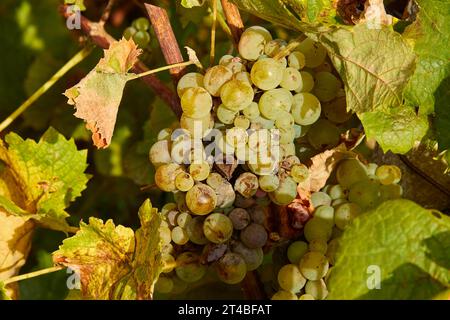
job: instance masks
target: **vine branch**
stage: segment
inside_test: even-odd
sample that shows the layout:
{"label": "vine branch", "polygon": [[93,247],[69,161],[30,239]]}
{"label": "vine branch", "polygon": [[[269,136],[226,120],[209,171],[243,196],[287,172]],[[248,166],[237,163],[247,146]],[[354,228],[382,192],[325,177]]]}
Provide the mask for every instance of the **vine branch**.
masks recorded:
{"label": "vine branch", "polygon": [[235,47],[237,49],[240,38],[244,30],[244,25],[237,6],[232,3],[228,0],[221,0],[222,7],[226,18],[227,23],[231,31],[234,42]]}
{"label": "vine branch", "polygon": [[[105,31],[102,24],[94,22],[81,15],[80,18],[80,23],[81,31],[87,36],[99,47],[104,49],[108,49],[111,43],[117,40],[115,39]],[[166,102],[177,116],[181,115],[181,109],[180,102],[176,94],[161,81],[156,77],[152,75],[148,75],[148,76],[141,78],[162,100]],[[141,73],[149,71],[149,69],[145,64],[140,61],[138,61],[132,69],[134,73]],[[60,7],[60,14],[67,19],[71,17],[75,13],[68,11],[68,6],[64,5]]]}

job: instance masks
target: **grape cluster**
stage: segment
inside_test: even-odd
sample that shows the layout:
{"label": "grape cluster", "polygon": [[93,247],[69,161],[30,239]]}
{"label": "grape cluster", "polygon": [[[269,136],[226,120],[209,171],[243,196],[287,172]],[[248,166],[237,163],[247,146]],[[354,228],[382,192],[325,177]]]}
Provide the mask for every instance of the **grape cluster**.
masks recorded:
{"label": "grape cluster", "polygon": [[124,30],[123,35],[127,40],[131,39],[137,44],[139,48],[144,49],[150,49],[149,44],[150,46],[151,37],[149,32],[150,26],[150,21],[144,17],[140,17],[132,22],[132,25]]}
{"label": "grape cluster", "polygon": [[163,258],[167,273],[162,276],[156,287],[160,292],[172,292],[174,281],[193,282],[200,280],[211,266],[218,278],[225,283],[234,284],[241,282],[248,271],[257,269],[263,261],[263,247],[267,244],[269,236],[265,226],[266,211],[271,202],[280,205],[288,205],[297,195],[297,184],[308,178],[309,170],[295,154],[294,140],[305,134],[307,127],[319,121],[322,112],[320,99],[334,99],[335,92],[329,92],[324,88],[329,79],[326,75],[316,94],[310,93],[315,85],[312,74],[302,69],[320,67],[326,61],[326,52],[323,47],[308,39],[304,40],[296,51],[281,54],[287,45],[285,41],[278,39],[273,40],[269,31],[261,27],[249,27],[243,34],[239,43],[239,56],[224,55],[220,60],[219,64],[208,69],[204,74],[193,72],[185,74],[178,83],[177,92],[181,100],[182,114],[178,128],[166,128],[159,133],[157,142],[151,147],[149,157],[156,169],[155,182],[160,190],[173,193],[175,202],[167,204],[162,209],[165,220],[161,230],[164,247]]}
{"label": "grape cluster", "polygon": [[[401,178],[401,171],[397,166],[385,165],[378,166],[373,163],[365,165],[355,158],[341,161],[336,171],[336,184],[328,184],[320,191],[312,194],[311,201],[314,208],[314,215],[306,224],[304,230],[304,239],[291,243],[287,250],[287,258],[290,263],[283,266],[278,273],[278,283],[280,290],[271,297],[275,300],[288,300],[325,299],[328,293],[326,281],[332,266],[335,262],[335,256],[338,245],[338,239],[343,231],[352,220],[362,212],[370,209],[387,200],[399,198],[402,196],[402,188],[398,183]],[[299,299],[296,294],[300,294]]]}

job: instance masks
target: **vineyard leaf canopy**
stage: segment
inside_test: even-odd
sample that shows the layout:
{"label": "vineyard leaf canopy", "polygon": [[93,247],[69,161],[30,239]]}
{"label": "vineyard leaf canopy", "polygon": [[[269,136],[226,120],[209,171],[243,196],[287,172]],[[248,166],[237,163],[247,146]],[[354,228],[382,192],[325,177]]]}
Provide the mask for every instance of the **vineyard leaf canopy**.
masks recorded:
{"label": "vineyard leaf canopy", "polygon": [[205,2],[205,0],[181,0],[181,5],[186,8],[190,8],[202,6]]}
{"label": "vineyard leaf canopy", "polygon": [[[450,5],[447,0],[415,0],[419,6],[419,11],[415,21],[411,25],[407,27],[403,35],[407,40],[411,42],[418,57],[417,67],[414,74],[411,79],[405,92],[405,97],[410,104],[416,106],[420,106],[420,112],[424,114],[429,114],[434,112],[437,108],[435,94],[441,83],[450,76],[450,52],[448,45],[450,42]],[[450,148],[447,144],[444,148]],[[448,131],[449,122],[446,128]],[[446,108],[449,105],[447,101]]]}
{"label": "vineyard leaf canopy", "polygon": [[65,4],[75,5],[79,7],[81,11],[87,10],[86,9],[86,7],[84,3],[84,0],[65,0]]}
{"label": "vineyard leaf canopy", "polygon": [[70,238],[66,239],[53,256],[55,263],[66,266],[76,271],[80,277],[82,294],[84,298],[95,299],[151,299],[153,295],[153,287],[162,270],[159,229],[161,217],[157,210],[152,207],[149,199],[140,207],[139,216],[142,226],[134,233],[132,229],[124,227],[120,225],[116,226],[111,219],[105,222],[97,218],[91,217],[88,224],[80,223],[80,231]]}
{"label": "vineyard leaf canopy", "polygon": [[[67,140],[51,127],[44,134],[38,142],[29,139],[24,140],[15,133],[8,134],[5,139],[8,147],[3,143],[0,144],[0,159],[6,165],[1,176],[4,191],[0,195],[0,205],[8,214],[19,216],[23,218],[36,220],[42,225],[56,230],[67,231],[69,227],[65,219],[69,216],[65,210],[71,202],[81,195],[81,192],[85,189],[88,177],[84,172],[87,166],[87,150],[78,151],[73,139]],[[21,194],[21,200],[17,194]],[[14,190],[21,190],[15,193]]]}
{"label": "vineyard leaf canopy", "polygon": [[[450,218],[438,212],[425,209],[409,200],[393,200],[382,203],[378,208],[361,215],[350,224],[339,241],[339,246],[336,263],[331,272],[328,283],[330,292],[329,299],[429,299],[447,288],[450,282],[450,258],[448,254],[450,250]],[[380,289],[368,289],[377,285],[376,278],[379,274]],[[376,274],[378,267],[380,272]]]}
{"label": "vineyard leaf canopy", "polygon": [[86,121],[88,129],[92,131],[92,138],[95,145],[99,148],[105,148],[110,144],[113,133],[119,106],[122,99],[124,88],[127,82],[133,78],[134,74],[128,72],[137,61],[139,56],[142,52],[137,46],[132,39],[126,40],[124,37],[122,40],[112,43],[109,49],[104,51],[104,56],[93,70],[75,86],[67,90],[64,94],[69,99],[68,103],[75,106],[76,109],[75,116]]}

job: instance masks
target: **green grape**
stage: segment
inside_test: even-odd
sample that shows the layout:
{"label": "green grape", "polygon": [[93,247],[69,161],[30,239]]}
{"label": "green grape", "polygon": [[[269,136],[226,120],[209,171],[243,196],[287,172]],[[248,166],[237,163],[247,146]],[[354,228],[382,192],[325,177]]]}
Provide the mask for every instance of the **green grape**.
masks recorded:
{"label": "green grape", "polygon": [[177,207],[178,211],[183,212],[188,212],[189,210],[186,203],[186,193],[182,192],[176,192],[173,194],[175,202],[177,203]]}
{"label": "green grape", "polygon": [[279,128],[279,142],[280,144],[284,144],[289,143],[293,141],[295,136],[295,131],[293,127],[287,127],[282,128]]}
{"label": "green grape", "polygon": [[132,26],[136,29],[141,31],[145,31],[149,30],[150,26],[150,21],[146,18],[144,16],[133,21]]}
{"label": "green grape", "polygon": [[244,59],[252,61],[257,59],[264,52],[265,44],[272,40],[272,37],[269,31],[262,27],[258,26],[254,26],[245,30],[242,34],[238,45],[238,49],[239,53]]}
{"label": "green grape", "polygon": [[304,54],[299,51],[293,51],[288,57],[288,63],[289,67],[295,68],[295,69],[299,70],[304,68],[305,66],[305,58]]}
{"label": "green grape", "polygon": [[171,157],[172,161],[178,164],[182,164],[187,162],[188,161],[188,157],[191,147],[191,140],[189,139],[178,139],[172,143],[171,152]]}
{"label": "green grape", "polygon": [[347,200],[347,199],[342,198],[340,199],[336,199],[332,201],[331,206],[335,208],[341,204],[349,202]]}
{"label": "green grape", "polygon": [[203,228],[204,218],[202,217],[194,217],[187,223],[186,230],[187,233],[190,241],[195,244],[200,245],[204,245],[208,243],[209,242],[205,235],[204,236]]}
{"label": "green grape", "polygon": [[171,292],[173,294],[177,295],[182,293],[186,291],[188,287],[188,284],[176,276],[175,275],[172,279],[174,286]]}
{"label": "green grape", "polygon": [[287,44],[286,41],[285,41],[281,39],[275,39],[266,43],[265,47],[264,48],[264,53],[269,57],[273,57],[281,50],[285,48]]}
{"label": "green grape", "polygon": [[171,242],[171,231],[168,226],[161,226],[159,229],[160,237],[163,244],[167,244]]}
{"label": "green grape", "polygon": [[192,252],[184,252],[179,255],[176,260],[176,265],[175,271],[177,276],[182,280],[186,282],[191,283],[195,282],[201,279],[205,275],[206,271],[206,266],[200,264],[198,255]]}
{"label": "green grape", "polygon": [[332,226],[334,225],[334,208],[328,205],[322,205],[318,207],[317,207],[315,211],[314,212],[314,218],[326,222]]}
{"label": "green grape", "polygon": [[306,283],[305,290],[306,294],[313,296],[315,300],[322,300],[326,298],[328,294],[328,291],[325,283],[321,278],[320,280],[314,281],[309,281]]}
{"label": "green grape", "polygon": [[299,89],[302,85],[302,78],[300,73],[297,69],[290,67],[289,67],[284,70],[283,74],[283,78],[280,84],[281,87],[291,91]]}
{"label": "green grape", "polygon": [[252,223],[240,232],[240,239],[243,243],[243,244],[249,248],[253,249],[257,248],[261,248],[266,244],[268,236],[266,231],[264,227],[259,224],[253,223]]}
{"label": "green grape", "polygon": [[255,204],[255,199],[251,198],[245,198],[239,194],[236,194],[235,203],[234,201],[234,206],[237,207],[246,209],[250,207]]}
{"label": "green grape", "polygon": [[212,100],[211,96],[204,88],[198,87],[193,87],[186,89],[181,98],[181,104],[183,111],[184,115],[191,118],[200,119],[206,117],[210,113],[212,106]]}
{"label": "green grape", "polygon": [[313,239],[309,244],[309,250],[312,252],[318,252],[325,255],[327,251],[327,241],[326,241],[322,239]]}
{"label": "green grape", "polygon": [[225,155],[233,155],[235,150],[234,146],[228,143],[226,139],[226,136],[222,135],[223,136],[220,136],[216,143],[217,148]]}
{"label": "green grape", "polygon": [[241,282],[244,278],[246,274],[247,270],[247,266],[245,261],[243,257],[239,254],[228,252],[220,259],[216,265],[216,270],[219,277],[222,282],[229,284],[236,284]]}
{"label": "green grape", "polygon": [[235,117],[234,122],[235,127],[244,129],[245,130],[249,128],[250,124],[250,120],[244,116],[242,115],[238,115],[240,116]]}
{"label": "green grape", "polygon": [[189,241],[189,237],[187,233],[182,227],[178,226],[177,226],[173,228],[171,232],[171,236],[172,240],[175,244],[182,245],[186,244]]}
{"label": "green grape", "polygon": [[319,100],[313,95],[309,93],[299,93],[293,96],[293,101],[292,108],[291,112],[293,116],[296,123],[300,125],[310,125],[314,123],[319,119],[321,112],[321,105]]}
{"label": "green grape", "polygon": [[296,49],[296,50],[302,52],[305,57],[305,66],[309,68],[314,68],[320,65],[325,61],[327,54],[326,49],[319,43],[315,42],[309,38],[304,39]]}
{"label": "green grape", "polygon": [[250,73],[249,73],[246,71],[242,71],[233,75],[233,79],[241,81],[250,84],[248,85],[252,85]]}
{"label": "green grape", "polygon": [[282,290],[281,290],[277,292],[272,296],[271,300],[297,300],[297,296],[294,293]]}
{"label": "green grape", "polygon": [[257,119],[260,115],[259,107],[257,103],[255,102],[253,102],[250,104],[242,111],[244,116],[251,120]]}
{"label": "green grape", "polygon": [[201,163],[195,163],[191,164],[189,168],[189,172],[194,180],[198,182],[207,179],[210,173],[210,166],[207,162],[203,162]]}
{"label": "green grape", "polygon": [[327,119],[333,122],[338,124],[343,123],[349,121],[352,116],[352,112],[347,110],[346,97],[345,96],[341,97],[338,97],[328,102],[322,104],[323,113]]}
{"label": "green grape", "polygon": [[233,231],[233,225],[231,220],[225,215],[221,213],[213,213],[208,216],[205,220],[203,226],[203,230],[205,235],[208,240],[216,244],[223,243],[230,239]]}
{"label": "green grape", "polygon": [[158,167],[155,174],[155,182],[159,189],[166,192],[173,192],[177,190],[175,183],[175,179],[178,174],[184,172],[181,166],[177,164],[173,163],[168,164],[164,164]]}
{"label": "green grape", "polygon": [[221,65],[225,65],[231,62],[234,57],[235,56],[229,55],[225,55],[220,58],[219,63]]}
{"label": "green grape", "polygon": [[313,296],[309,294],[304,294],[300,296],[298,300],[315,300]]}
{"label": "green grape", "polygon": [[282,88],[277,89],[272,89],[267,91],[260,97],[259,104],[259,109],[262,115],[268,119],[272,120],[276,120],[282,110],[289,112],[291,109],[293,102],[293,97],[289,90]]}
{"label": "green grape", "polygon": [[161,293],[169,293],[173,290],[174,284],[171,278],[164,276],[160,276],[155,284],[155,291]]}
{"label": "green grape", "polygon": [[233,75],[234,75],[241,72],[245,72],[247,71],[245,66],[243,63],[236,61],[232,61],[225,65],[225,66],[232,71]]}
{"label": "green grape", "polygon": [[263,263],[264,255],[262,248],[258,248],[252,249],[246,247],[242,242],[238,241],[234,241],[232,244],[232,252],[236,253],[242,256],[247,266],[247,271],[252,271],[257,269]]}
{"label": "green grape", "polygon": [[213,188],[217,195],[217,207],[223,209],[231,207],[233,205],[235,198],[236,195],[232,185],[227,181],[224,179],[222,184],[215,188]]}
{"label": "green grape", "polygon": [[181,212],[177,217],[177,225],[181,227],[182,228],[186,228],[188,224],[192,219],[192,216],[187,212]]}
{"label": "green grape", "polygon": [[249,208],[248,211],[253,222],[262,225],[264,225],[266,216],[266,210],[260,205],[256,205]]}
{"label": "green grape", "polygon": [[336,225],[339,229],[344,230],[347,225],[356,217],[361,213],[361,209],[357,204],[353,203],[345,203],[338,206],[335,211],[335,223]]}
{"label": "green grape", "polygon": [[310,73],[307,71],[300,71],[301,76],[302,80],[302,86],[296,90],[294,90],[298,93],[303,92],[311,92],[314,86],[314,78],[311,73]]}
{"label": "green grape", "polygon": [[280,180],[280,184],[278,188],[273,192],[268,194],[273,202],[278,205],[286,205],[290,203],[296,198],[297,194],[297,184],[291,177],[287,176],[285,178]]}
{"label": "green grape", "polygon": [[171,226],[176,226],[177,224],[176,219],[179,213],[179,211],[175,209],[168,212],[166,216],[166,219],[170,225]]}
{"label": "green grape", "polygon": [[298,265],[301,259],[308,250],[308,245],[306,242],[302,241],[295,241],[290,244],[287,250],[287,257],[289,261],[293,264],[294,264]]}
{"label": "green grape", "polygon": [[328,195],[329,189],[333,186],[329,184],[326,185],[319,191],[327,193]]}
{"label": "green grape", "polygon": [[336,253],[338,248],[339,240],[337,239],[332,239],[328,244],[326,254],[326,256],[328,260],[331,265],[334,265],[336,260]]}
{"label": "green grape", "polygon": [[264,191],[268,192],[272,192],[278,189],[280,183],[279,178],[275,175],[266,175],[264,176],[260,176],[259,179],[259,187]]}
{"label": "green grape", "polygon": [[169,142],[166,140],[160,140],[162,141],[158,141],[150,147],[149,157],[151,162],[156,168],[164,164],[168,164],[168,163],[172,162],[171,156],[169,150]]}
{"label": "green grape", "polygon": [[284,159],[283,160],[281,165],[283,169],[287,170],[291,170],[293,166],[297,164],[301,164],[300,160],[297,156],[293,155],[291,156],[289,156]]}
{"label": "green grape", "polygon": [[194,185],[194,181],[190,174],[188,173],[183,172],[181,173],[180,173],[176,176],[175,181],[176,188],[181,191],[185,192],[191,189]]}
{"label": "green grape", "polygon": [[349,190],[343,189],[345,188],[340,185],[333,185],[332,187],[331,185],[327,192],[329,196],[330,196],[332,200],[340,199],[344,199],[347,197],[348,191]]}
{"label": "green grape", "polygon": [[332,63],[326,60],[322,63],[322,64],[317,67],[314,68],[314,72],[316,73],[321,72],[330,72],[330,74],[333,70]]}
{"label": "green grape", "polygon": [[[292,143],[280,144],[280,148],[281,154],[280,158],[291,156],[296,154],[295,148],[296,148],[294,143],[290,142]],[[295,131],[295,128],[294,129]]]}
{"label": "green grape", "polygon": [[223,185],[224,179],[219,173],[213,172],[207,177],[206,183],[212,188],[215,189],[219,188],[222,183]]}
{"label": "green grape", "polygon": [[198,183],[191,188],[186,194],[186,203],[188,207],[191,212],[197,215],[204,215],[209,213],[213,211],[216,206],[217,200],[217,196],[213,189],[207,185],[200,183]]}
{"label": "green grape", "polygon": [[327,149],[333,148],[339,144],[340,137],[340,133],[339,129],[333,124],[329,121],[325,119],[320,119],[312,125],[307,134],[308,141],[314,148],[318,150]]}
{"label": "green grape", "polygon": [[241,230],[243,229],[250,223],[251,219],[249,214],[246,209],[240,208],[234,208],[229,214],[228,216],[232,223],[234,229],[237,230]]}
{"label": "green grape", "polygon": [[302,274],[306,279],[315,281],[320,279],[324,277],[327,273],[329,267],[329,263],[325,255],[316,251],[312,251],[305,254],[301,259],[299,264],[300,270]]}
{"label": "green grape", "polygon": [[401,171],[399,167],[392,165],[382,165],[377,168],[375,173],[378,178],[379,178],[379,182],[384,185],[389,185],[394,183],[398,183],[401,179]]}
{"label": "green grape", "polygon": [[366,181],[361,181],[354,184],[350,187],[349,195],[348,197],[349,201],[355,203],[364,209],[374,208],[373,207],[380,203],[381,199],[380,194],[380,184],[376,181],[368,180],[364,180]]}
{"label": "green grape", "polygon": [[309,169],[303,164],[296,164],[292,166],[290,174],[294,181],[298,183],[304,182],[309,176]]}
{"label": "green grape", "polygon": [[221,65],[217,65],[209,69],[205,74],[203,81],[204,88],[209,92],[212,96],[219,97],[221,89],[225,83],[232,79],[233,75],[232,71],[226,67]]}
{"label": "green grape", "polygon": [[309,220],[306,224],[304,228],[304,235],[307,241],[310,242],[315,239],[322,239],[328,241],[331,237],[332,229],[332,225],[327,221],[326,221],[313,217],[313,218]]}
{"label": "green grape", "polygon": [[242,81],[236,80],[231,80],[223,85],[220,95],[222,102],[227,108],[234,111],[238,111],[242,110],[246,107],[253,101],[254,93],[252,87],[247,83]]}
{"label": "green grape", "polygon": [[359,160],[355,159],[345,159],[340,162],[337,169],[336,174],[337,181],[345,188],[348,188],[355,183],[359,181],[366,180],[368,179],[366,170],[363,164]]}
{"label": "green grape", "polygon": [[123,37],[128,40],[133,37],[133,35],[138,31],[133,27],[129,27],[125,29],[123,33]]}
{"label": "green grape", "polygon": [[327,102],[332,100],[336,97],[338,92],[341,85],[340,81],[330,72],[319,72],[315,74],[315,83],[313,92],[316,97],[322,102]]}
{"label": "green grape", "polygon": [[237,114],[237,112],[227,108],[222,104],[217,108],[216,113],[218,120],[224,124],[232,124]]}
{"label": "green grape", "polygon": [[247,198],[249,198],[256,194],[256,190],[257,192],[259,186],[258,181],[258,177],[255,175],[249,172],[245,172],[240,175],[236,180],[234,186],[235,191]]}
{"label": "green grape", "polygon": [[151,39],[150,34],[146,31],[138,31],[132,36],[133,40],[140,48],[144,48],[150,43]]}
{"label": "green grape", "polygon": [[168,203],[167,203],[162,207],[161,212],[161,213],[163,216],[167,215],[167,213],[173,210],[176,210],[177,208],[177,204],[172,202]]}
{"label": "green grape", "polygon": [[175,259],[173,256],[173,255],[166,253],[162,253],[161,258],[161,260],[163,264],[163,273],[170,273],[174,269],[176,264]]}
{"label": "green grape", "polygon": [[179,97],[181,98],[187,89],[191,88],[202,87],[203,87],[204,80],[204,76],[203,75],[199,73],[198,73],[193,72],[185,74],[183,77],[182,76],[178,82],[177,87],[177,92]]}
{"label": "green grape", "polygon": [[331,203],[331,198],[327,193],[323,192],[316,192],[311,195],[311,202],[314,208],[317,208],[324,205],[329,206]]}
{"label": "green grape", "polygon": [[402,197],[403,191],[402,186],[397,184],[392,184],[388,185],[381,185],[380,188],[380,197],[382,198],[379,200],[383,202],[389,200],[397,199]]}
{"label": "green grape", "polygon": [[285,265],[279,270],[277,278],[280,286],[283,290],[292,292],[297,293],[303,288],[306,283],[306,280],[301,273],[299,269],[296,265],[292,264]]}
{"label": "green grape", "polygon": [[366,165],[366,166],[367,175],[376,175],[376,170],[378,167],[379,166],[375,163],[370,163]]}
{"label": "green grape", "polygon": [[281,82],[283,78],[283,74],[284,68],[279,62],[271,58],[265,58],[257,61],[253,66],[251,70],[251,78],[254,85],[260,89],[265,90],[275,89]]}
{"label": "green grape", "polygon": [[286,111],[282,110],[277,117],[275,121],[275,126],[279,129],[288,128],[293,127],[294,123],[294,119],[291,113],[290,113]]}
{"label": "green grape", "polygon": [[157,136],[158,141],[165,140],[170,140],[173,132],[174,131],[170,128],[165,128],[161,130],[160,130]]}

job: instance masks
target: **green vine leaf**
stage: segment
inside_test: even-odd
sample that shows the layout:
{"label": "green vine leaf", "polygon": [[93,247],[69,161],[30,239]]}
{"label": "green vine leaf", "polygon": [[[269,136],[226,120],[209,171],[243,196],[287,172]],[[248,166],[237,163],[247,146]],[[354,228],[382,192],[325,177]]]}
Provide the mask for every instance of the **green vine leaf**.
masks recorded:
{"label": "green vine leaf", "polygon": [[135,75],[128,72],[137,61],[139,56],[142,52],[137,46],[132,39],[126,40],[124,37],[122,40],[112,43],[110,48],[104,51],[104,56],[93,70],[75,86],[65,91],[64,95],[68,98],[68,104],[75,106],[76,110],[75,116],[86,121],[88,129],[92,131],[92,138],[95,145],[99,148],[105,148],[110,145],[116,121],[118,109],[123,95],[123,91],[127,82],[132,79]]}
{"label": "green vine leaf", "polygon": [[379,111],[369,112],[358,114],[364,127],[367,137],[376,139],[382,148],[384,152],[390,151],[397,153],[404,154],[411,150],[416,143],[420,142],[427,132],[428,128],[428,121],[426,116],[416,115],[415,111],[412,107],[403,106],[398,108],[393,108],[387,112]]}
{"label": "green vine leaf", "polygon": [[81,285],[81,291],[84,298],[93,299],[151,299],[153,295],[153,287],[162,269],[159,229],[161,218],[160,214],[152,206],[148,199],[141,207],[139,211],[139,216],[142,226],[134,233],[132,229],[124,227],[120,225],[116,226],[111,219],[105,222],[99,219],[91,217],[88,224],[81,222],[80,229],[73,237],[66,239],[57,251],[53,253],[53,259],[55,263],[69,267],[79,273]]}
{"label": "green vine leaf", "polygon": [[416,0],[419,7],[419,11],[413,24],[407,27],[403,35],[414,46],[414,50],[418,56],[417,66],[414,74],[411,79],[405,92],[405,97],[409,104],[420,107],[420,112],[424,114],[432,114],[435,110],[435,100],[439,99],[440,94],[436,97],[437,90],[444,79],[450,76],[450,52],[448,48],[448,43],[450,43],[450,22],[448,18],[450,14],[450,6],[447,0]]}
{"label": "green vine leaf", "polygon": [[340,240],[336,263],[331,272],[328,283],[330,292],[329,299],[430,299],[450,286],[450,259],[448,255],[450,248],[450,218],[438,212],[425,209],[409,200],[393,200],[382,203],[379,207],[356,218],[346,230]]}
{"label": "green vine leaf", "polygon": [[[78,151],[73,140],[67,140],[54,129],[50,127],[38,142],[29,139],[24,140],[15,133],[8,134],[5,139],[8,147],[3,143],[0,144],[0,159],[5,165],[2,175],[3,191],[0,195],[0,205],[8,214],[19,216],[25,219],[32,219],[37,221],[42,225],[49,228],[67,232],[70,228],[65,219],[69,216],[65,210],[81,193],[86,187],[88,177],[84,172],[87,167],[87,150]],[[20,190],[21,199],[17,195],[13,196],[14,190]]]}

